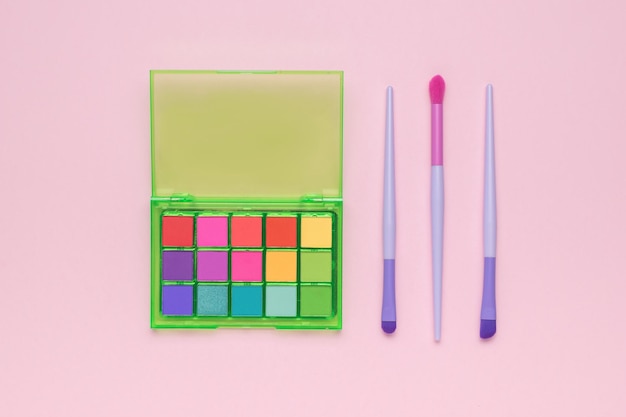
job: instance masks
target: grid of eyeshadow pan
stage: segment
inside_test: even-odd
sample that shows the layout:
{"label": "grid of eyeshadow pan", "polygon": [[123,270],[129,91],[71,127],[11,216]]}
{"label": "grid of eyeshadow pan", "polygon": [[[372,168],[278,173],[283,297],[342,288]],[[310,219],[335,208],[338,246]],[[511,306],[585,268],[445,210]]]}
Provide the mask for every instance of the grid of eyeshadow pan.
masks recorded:
{"label": "grid of eyeshadow pan", "polygon": [[229,213],[165,212],[161,219],[161,313],[166,316],[287,318],[306,317],[329,317],[334,315],[336,291],[334,283],[334,214],[325,212],[253,213]]}

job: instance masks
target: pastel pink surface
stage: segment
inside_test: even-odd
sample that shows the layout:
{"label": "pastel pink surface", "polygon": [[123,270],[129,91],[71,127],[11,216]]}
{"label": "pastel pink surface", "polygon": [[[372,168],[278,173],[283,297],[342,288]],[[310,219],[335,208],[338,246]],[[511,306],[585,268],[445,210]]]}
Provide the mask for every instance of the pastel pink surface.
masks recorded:
{"label": "pastel pink surface", "polygon": [[[622,329],[626,310],[626,192],[626,76],[624,2],[451,0],[378,2],[321,0],[305,3],[290,0],[236,1],[21,1],[0,2],[1,90],[0,99],[0,174],[3,196],[0,248],[0,333],[0,416],[295,416],[569,416],[621,416],[626,414],[626,332]],[[231,69],[341,69],[345,71],[344,123],[343,328],[342,332],[236,331],[153,331],[149,329],[150,159],[149,77],[150,68]],[[429,194],[430,150],[430,106],[428,82],[436,72],[445,76],[445,174],[446,188],[443,335],[440,345],[432,342]],[[497,288],[498,332],[493,339],[482,343],[478,336],[482,271],[482,199],[485,84],[494,84],[498,214]],[[394,86],[397,216],[396,272],[398,328],[390,338],[379,329],[382,288],[382,199],[385,86]]]}
{"label": "pastel pink surface", "polygon": [[219,247],[228,245],[228,218],[224,216],[217,216],[213,217],[205,216],[199,216],[196,221],[197,223],[197,245],[207,247]]}
{"label": "pastel pink surface", "polygon": [[262,264],[263,260],[262,257],[263,253],[255,251],[239,252],[241,251],[233,251],[231,255],[231,277],[232,281],[243,282],[258,282],[262,281]]}

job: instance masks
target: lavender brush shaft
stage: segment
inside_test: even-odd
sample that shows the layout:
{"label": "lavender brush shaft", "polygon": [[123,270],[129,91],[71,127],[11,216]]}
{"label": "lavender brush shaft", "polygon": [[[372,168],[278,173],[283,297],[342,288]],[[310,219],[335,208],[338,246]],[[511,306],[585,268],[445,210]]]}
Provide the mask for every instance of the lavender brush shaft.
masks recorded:
{"label": "lavender brush shaft", "polygon": [[492,86],[488,84],[487,89],[486,120],[485,151],[484,182],[484,206],[483,221],[484,257],[496,257],[496,202],[495,179],[495,163],[494,140],[493,117],[493,99]]}
{"label": "lavender brush shaft", "polygon": [[433,296],[434,320],[434,337],[436,341],[440,341],[441,337],[442,315],[442,292],[443,258],[444,197],[443,162],[443,104],[431,104],[431,111],[431,228],[432,258]]}
{"label": "lavender brush shaft", "polygon": [[444,185],[443,166],[437,165],[431,167],[431,226],[432,260],[433,294],[434,328],[434,336],[436,341],[440,341],[441,337],[442,309],[442,286],[443,264],[443,235],[444,223],[443,219],[444,213]]}
{"label": "lavender brush shaft", "polygon": [[385,141],[384,174],[383,223],[383,251],[384,259],[395,259],[395,230],[396,226],[395,217],[395,177],[394,154],[394,134],[393,111],[393,92],[392,87],[387,87],[387,94],[386,118]]}

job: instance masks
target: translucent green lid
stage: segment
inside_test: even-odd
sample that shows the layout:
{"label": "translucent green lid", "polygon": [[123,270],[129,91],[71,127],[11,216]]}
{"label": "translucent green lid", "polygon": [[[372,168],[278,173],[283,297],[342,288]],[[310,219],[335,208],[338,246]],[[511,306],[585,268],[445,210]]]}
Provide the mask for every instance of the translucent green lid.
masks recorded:
{"label": "translucent green lid", "polygon": [[247,198],[266,197],[284,199],[299,199],[306,196],[342,197],[342,106],[343,72],[288,72],[151,71],[152,175],[152,195],[158,197],[185,195],[202,198],[210,197]]}

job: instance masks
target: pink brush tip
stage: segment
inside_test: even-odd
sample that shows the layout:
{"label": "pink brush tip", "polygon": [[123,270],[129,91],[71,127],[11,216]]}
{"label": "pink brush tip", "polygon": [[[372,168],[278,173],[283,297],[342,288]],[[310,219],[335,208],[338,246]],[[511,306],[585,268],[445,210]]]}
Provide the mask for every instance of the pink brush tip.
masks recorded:
{"label": "pink brush tip", "polygon": [[431,80],[429,84],[430,99],[432,104],[442,104],[445,91],[445,80],[439,75],[435,75]]}

